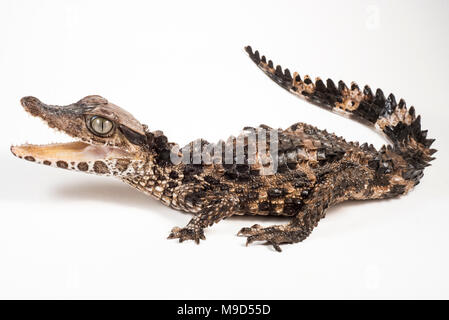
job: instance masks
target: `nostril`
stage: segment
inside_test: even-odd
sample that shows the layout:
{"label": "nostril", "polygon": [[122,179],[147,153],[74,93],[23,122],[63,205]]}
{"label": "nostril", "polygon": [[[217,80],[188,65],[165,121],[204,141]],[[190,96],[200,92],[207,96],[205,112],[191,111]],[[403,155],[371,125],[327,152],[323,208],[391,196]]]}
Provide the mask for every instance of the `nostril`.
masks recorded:
{"label": "nostril", "polygon": [[39,107],[41,104],[40,100],[32,96],[22,97],[21,102],[22,106],[30,113],[33,115],[35,115],[39,113]]}
{"label": "nostril", "polygon": [[21,104],[24,106],[28,106],[32,104],[35,104],[40,102],[37,98],[30,96],[26,96],[21,99]]}

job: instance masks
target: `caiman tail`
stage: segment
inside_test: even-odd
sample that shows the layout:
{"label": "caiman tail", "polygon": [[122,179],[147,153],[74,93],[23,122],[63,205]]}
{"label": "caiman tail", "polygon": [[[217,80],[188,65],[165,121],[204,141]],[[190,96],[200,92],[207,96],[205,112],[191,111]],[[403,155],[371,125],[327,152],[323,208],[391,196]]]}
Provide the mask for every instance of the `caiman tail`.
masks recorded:
{"label": "caiman tail", "polygon": [[275,64],[257,51],[253,52],[252,47],[248,46],[244,49],[256,65],[277,84],[291,93],[305,100],[328,110],[350,117],[378,130],[387,136],[391,141],[393,145],[384,145],[380,150],[391,150],[402,158],[407,165],[402,171],[402,175],[405,180],[413,181],[415,185],[419,183],[425,167],[430,165],[429,162],[435,159],[432,155],[438,150],[430,148],[435,139],[427,139],[427,130],[421,130],[420,116],[416,116],[414,106],[407,109],[405,101],[401,98],[398,103],[392,93],[386,99],[382,90],[378,88],[374,94],[368,85],[362,89],[353,81],[349,89],[344,82],[340,80],[337,85],[329,78],[325,82],[317,77],[314,83],[307,74],[302,78],[298,72],[291,73],[288,69],[283,70],[281,66]]}

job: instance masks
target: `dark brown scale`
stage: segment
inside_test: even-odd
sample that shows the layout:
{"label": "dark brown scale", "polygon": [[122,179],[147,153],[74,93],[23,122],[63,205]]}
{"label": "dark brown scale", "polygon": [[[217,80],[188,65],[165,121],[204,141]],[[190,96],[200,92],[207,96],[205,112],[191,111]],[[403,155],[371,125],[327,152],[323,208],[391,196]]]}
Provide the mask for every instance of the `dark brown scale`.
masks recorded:
{"label": "dark brown scale", "polygon": [[340,94],[342,94],[346,91],[348,90],[348,89],[345,83],[341,80],[338,83],[338,90]]}
{"label": "dark brown scale", "polygon": [[381,89],[377,89],[376,92],[375,98],[373,103],[382,108],[384,105],[385,101],[385,97],[383,91]]}
{"label": "dark brown scale", "polygon": [[80,162],[77,166],[77,168],[81,171],[87,171],[88,169],[88,164],[85,162]]}
{"label": "dark brown scale", "polygon": [[335,83],[330,79],[327,79],[327,88],[329,92],[335,95],[339,94],[338,93],[338,90],[336,86],[335,87]]}
{"label": "dark brown scale", "polygon": [[[68,166],[67,162],[63,161],[57,161],[56,165],[60,168],[62,168],[67,169],[68,167]],[[95,162],[96,163],[99,161]]]}
{"label": "dark brown scale", "polygon": [[385,103],[384,110],[381,115],[384,117],[387,117],[392,114],[395,110],[397,106],[396,100],[393,94],[390,94],[387,99]]}
{"label": "dark brown scale", "polygon": [[176,171],[172,171],[169,173],[169,177],[172,179],[177,179],[179,176],[177,172]]}
{"label": "dark brown scale", "polygon": [[211,185],[215,186],[219,184],[220,182],[220,181],[212,176],[206,176],[205,175],[204,180]]}
{"label": "dark brown scale", "polygon": [[169,181],[167,184],[169,188],[174,188],[179,185],[178,184],[178,183],[174,181]]}
{"label": "dark brown scale", "polygon": [[317,91],[325,93],[326,91],[327,93],[327,89],[325,85],[322,80],[320,80],[320,79],[316,81],[315,86]]}
{"label": "dark brown scale", "polygon": [[250,201],[254,201],[258,199],[259,197],[259,193],[254,191],[249,191],[248,196],[248,200]]}
{"label": "dark brown scale", "polygon": [[275,71],[275,75],[279,77],[279,78],[283,78],[283,76],[282,67],[279,65],[277,65]]}
{"label": "dark brown scale", "polygon": [[379,116],[382,111],[382,107],[379,106],[375,104],[363,101],[361,101],[357,109],[353,111],[353,114],[357,117],[361,119],[363,119],[373,124],[376,122],[379,117]]}
{"label": "dark brown scale", "polygon": [[284,72],[284,80],[287,82],[291,82],[293,79],[290,73],[289,69],[285,69]]}
{"label": "dark brown scale", "polygon": [[357,84],[356,83],[352,83],[351,85],[351,89],[352,91],[356,90],[359,91],[360,90]]}
{"label": "dark brown scale", "polygon": [[288,198],[284,200],[283,212],[286,214],[291,215],[297,214],[301,209],[303,205],[303,203],[302,199],[298,198]]}
{"label": "dark brown scale", "polygon": [[372,101],[373,97],[373,94],[371,88],[367,85],[366,84],[363,91],[364,97],[365,95],[364,99],[370,101]]}
{"label": "dark brown scale", "polygon": [[259,210],[264,211],[269,211],[271,207],[271,206],[270,202],[266,201],[262,201],[264,202],[260,202],[258,208],[259,206]]}
{"label": "dark brown scale", "polygon": [[260,61],[260,56],[259,51],[256,50],[254,56],[254,62],[259,63]]}
{"label": "dark brown scale", "polygon": [[285,194],[285,190],[281,188],[271,188],[273,189],[269,189],[267,192],[269,198],[276,198],[281,197]]}
{"label": "dark brown scale", "polygon": [[[130,163],[130,161],[126,159],[119,159],[118,161],[117,159],[116,165],[117,169],[121,172],[122,172],[129,168],[128,167]],[[80,164],[79,163],[78,168],[80,168]]]}
{"label": "dark brown scale", "polygon": [[[93,168],[96,173],[101,174],[107,174],[109,173],[109,169],[105,163],[101,161],[95,161]],[[65,165],[67,165],[66,163]]]}
{"label": "dark brown scale", "polygon": [[200,164],[188,164],[184,166],[183,174],[183,178],[182,182],[185,183],[192,183],[192,182],[196,183],[199,181],[197,177],[203,170],[203,166]]}

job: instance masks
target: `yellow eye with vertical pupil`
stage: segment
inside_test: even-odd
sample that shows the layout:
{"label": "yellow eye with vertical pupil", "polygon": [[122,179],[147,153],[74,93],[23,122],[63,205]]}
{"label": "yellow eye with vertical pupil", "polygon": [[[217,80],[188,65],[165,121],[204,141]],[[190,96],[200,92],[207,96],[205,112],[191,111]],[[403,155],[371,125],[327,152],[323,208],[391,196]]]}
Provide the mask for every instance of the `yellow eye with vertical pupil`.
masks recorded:
{"label": "yellow eye with vertical pupil", "polygon": [[109,133],[110,133],[113,128],[113,122],[105,118],[99,116],[95,116],[91,118],[90,122],[90,126],[92,130],[95,134],[101,135],[105,135]]}

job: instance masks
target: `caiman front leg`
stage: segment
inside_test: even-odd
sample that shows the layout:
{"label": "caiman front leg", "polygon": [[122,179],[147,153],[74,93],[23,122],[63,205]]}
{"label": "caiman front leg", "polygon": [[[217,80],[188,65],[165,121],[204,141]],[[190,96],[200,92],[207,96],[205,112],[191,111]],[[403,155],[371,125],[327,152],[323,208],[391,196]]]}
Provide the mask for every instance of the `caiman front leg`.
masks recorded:
{"label": "caiman front leg", "polygon": [[246,245],[256,241],[265,241],[273,246],[276,251],[280,252],[282,251],[280,247],[281,244],[290,244],[300,242],[307,238],[315,227],[317,226],[319,220],[324,217],[326,208],[328,207],[327,203],[317,203],[313,202],[305,206],[288,224],[282,225],[276,225],[267,227],[263,227],[257,224],[250,227],[245,227],[240,230],[237,235],[247,237]]}
{"label": "caiman front leg", "polygon": [[229,217],[233,215],[238,204],[238,199],[231,197],[208,199],[204,206],[189,222],[184,228],[174,227],[168,237],[168,239],[174,239],[178,238],[180,243],[186,240],[194,240],[198,245],[201,240],[205,240],[204,231],[205,228],[217,223],[221,220]]}

